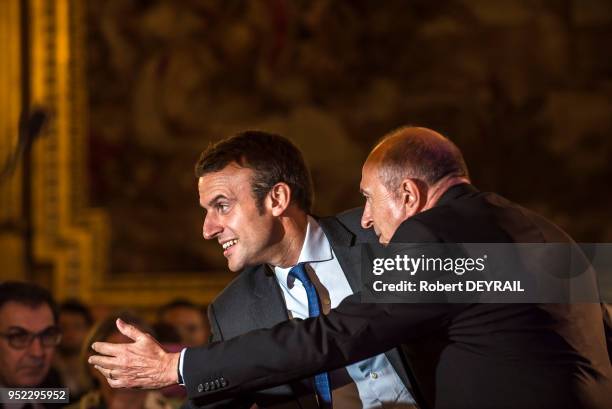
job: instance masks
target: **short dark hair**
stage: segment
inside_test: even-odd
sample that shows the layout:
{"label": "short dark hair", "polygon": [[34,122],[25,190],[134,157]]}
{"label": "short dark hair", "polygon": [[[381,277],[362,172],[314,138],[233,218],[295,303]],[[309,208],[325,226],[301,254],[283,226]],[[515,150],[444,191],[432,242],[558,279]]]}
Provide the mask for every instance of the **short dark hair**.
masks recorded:
{"label": "short dark hair", "polygon": [[385,150],[380,162],[380,172],[381,178],[386,188],[391,191],[397,189],[402,179],[407,177],[420,179],[430,186],[445,177],[450,176],[469,178],[469,173],[462,154],[458,147],[449,139],[431,129],[406,126],[391,132],[385,136],[377,146],[386,143],[393,143],[391,147]]}
{"label": "short dark hair", "polygon": [[156,334],[157,338],[156,337],[157,341],[161,343],[180,344],[182,340],[180,335],[176,328],[172,325],[164,322],[157,322],[152,325],[152,328]]}
{"label": "short dark hair", "polygon": [[59,308],[60,314],[65,313],[69,313],[81,315],[89,327],[94,323],[93,317],[89,308],[85,304],[80,301],[76,299],[69,299],[60,304]]}
{"label": "short dark hair", "polygon": [[187,299],[183,298],[177,298],[159,307],[157,311],[157,316],[159,320],[166,312],[175,308],[186,308],[195,310],[201,313],[201,307]]}
{"label": "short dark hair", "polygon": [[231,163],[235,163],[242,167],[249,168],[255,172],[251,185],[260,212],[263,208],[264,199],[274,185],[280,182],[286,183],[291,188],[291,202],[296,203],[305,213],[310,213],[313,200],[312,179],[301,153],[297,147],[286,138],[275,134],[259,131],[245,131],[211,145],[202,153],[195,167],[196,176],[200,177],[221,170]]}
{"label": "short dark hair", "polygon": [[7,281],[0,283],[0,309],[8,302],[14,302],[25,305],[32,308],[36,308],[44,304],[49,306],[53,314],[54,321],[57,322],[58,316],[58,310],[57,305],[49,291],[42,287],[36,284],[16,281]]}

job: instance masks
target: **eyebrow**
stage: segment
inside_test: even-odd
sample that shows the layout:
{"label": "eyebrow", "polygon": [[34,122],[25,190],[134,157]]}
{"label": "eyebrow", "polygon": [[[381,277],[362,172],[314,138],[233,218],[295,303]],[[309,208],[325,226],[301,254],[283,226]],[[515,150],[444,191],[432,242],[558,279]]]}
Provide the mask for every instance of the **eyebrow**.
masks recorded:
{"label": "eyebrow", "polygon": [[222,194],[219,194],[216,196],[208,202],[208,206],[211,207],[219,200],[222,199],[227,199],[227,197],[226,196]]}
{"label": "eyebrow", "polygon": [[15,330],[18,331],[24,331],[28,332],[29,331],[25,328],[20,326],[11,326],[7,328],[7,331]]}
{"label": "eyebrow", "polygon": [[[16,331],[33,332],[21,326],[10,326],[7,330],[8,331],[12,331],[10,330]],[[53,329],[58,327],[55,325],[50,325],[46,327],[41,331],[39,332],[44,332],[50,329]]]}

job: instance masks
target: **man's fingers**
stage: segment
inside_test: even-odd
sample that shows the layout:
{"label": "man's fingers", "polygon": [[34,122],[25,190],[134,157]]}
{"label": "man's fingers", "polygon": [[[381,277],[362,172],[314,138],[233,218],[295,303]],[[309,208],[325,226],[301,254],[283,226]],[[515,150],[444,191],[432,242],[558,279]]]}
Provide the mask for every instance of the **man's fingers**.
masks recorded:
{"label": "man's fingers", "polygon": [[134,326],[126,323],[122,320],[119,317],[116,321],[116,325],[118,329],[122,334],[135,341],[137,341],[146,334]]}
{"label": "man's fingers", "polygon": [[96,367],[101,372],[106,376],[106,372],[107,374],[110,369],[115,369],[123,367],[119,362],[117,357],[113,357],[97,355],[93,355],[88,358],[88,362]]}
{"label": "man's fingers", "polygon": [[125,353],[126,349],[126,344],[119,344],[104,342],[96,342],[92,344],[92,349],[98,353],[103,355],[112,356],[120,356]]}
{"label": "man's fingers", "polygon": [[117,378],[117,374],[116,373],[114,374],[110,372],[114,370],[112,370],[101,367],[95,364],[94,368],[98,370],[106,379],[109,385],[114,388],[119,388],[124,387],[123,380]]}
{"label": "man's fingers", "polygon": [[117,344],[105,342],[96,342],[91,346],[98,354],[89,357],[88,362],[104,375],[110,387],[129,388],[139,388],[156,389],[176,383],[179,353],[171,355],[165,352],[159,343],[149,335],[117,318],[116,324],[119,331],[126,336],[135,341],[125,344]]}
{"label": "man's fingers", "polygon": [[110,374],[110,371],[112,370],[98,365],[94,365],[94,368],[99,371],[102,375],[108,379],[110,379],[111,372]]}
{"label": "man's fingers", "polygon": [[109,385],[113,388],[123,388],[125,387],[122,380],[112,379],[106,378]]}

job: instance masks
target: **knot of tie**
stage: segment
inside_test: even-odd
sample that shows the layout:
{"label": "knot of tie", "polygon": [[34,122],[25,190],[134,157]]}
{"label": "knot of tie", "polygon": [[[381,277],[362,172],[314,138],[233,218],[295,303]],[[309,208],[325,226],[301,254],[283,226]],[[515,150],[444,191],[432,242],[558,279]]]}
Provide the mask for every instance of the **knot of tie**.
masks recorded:
{"label": "knot of tie", "polygon": [[301,282],[304,286],[308,286],[312,285],[312,283],[306,271],[305,264],[306,263],[298,263],[298,264],[292,267],[289,272],[289,276],[293,277]]}
{"label": "knot of tie", "polygon": [[290,269],[289,276],[293,277],[301,282],[305,288],[308,301],[308,305],[309,317],[315,317],[320,315],[321,311],[321,307],[319,298],[315,288],[306,271],[305,263],[299,263]]}

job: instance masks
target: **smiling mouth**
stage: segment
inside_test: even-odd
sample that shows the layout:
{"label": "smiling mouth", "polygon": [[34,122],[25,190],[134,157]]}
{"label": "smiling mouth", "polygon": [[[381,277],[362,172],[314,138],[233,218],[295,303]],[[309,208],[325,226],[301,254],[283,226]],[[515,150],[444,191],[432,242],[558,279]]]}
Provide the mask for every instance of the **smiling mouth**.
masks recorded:
{"label": "smiling mouth", "polygon": [[236,239],[232,239],[234,240],[230,240],[222,244],[223,251],[224,250],[226,250],[230,248],[236,244],[237,244],[238,240]]}

